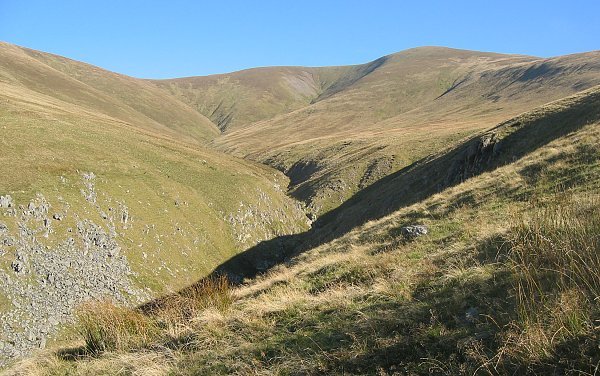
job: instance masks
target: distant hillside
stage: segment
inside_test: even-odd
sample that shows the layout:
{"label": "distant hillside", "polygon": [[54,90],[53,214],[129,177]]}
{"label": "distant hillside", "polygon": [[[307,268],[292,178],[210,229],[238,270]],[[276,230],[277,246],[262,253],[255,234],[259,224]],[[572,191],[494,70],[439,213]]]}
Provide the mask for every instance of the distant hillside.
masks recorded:
{"label": "distant hillside", "polygon": [[193,77],[154,81],[159,87],[166,89],[178,98],[209,118],[223,131],[231,130],[258,121],[267,119],[302,108],[310,104],[326,93],[339,79],[352,71],[352,67],[328,68],[272,67],[270,68],[256,68],[233,73],[202,77]]}
{"label": "distant hillside", "polygon": [[318,215],[331,210],[371,183],[439,150],[450,143],[540,105],[600,84],[600,51],[548,59],[520,56],[493,54],[433,47],[424,47],[405,51],[382,58],[372,71],[336,92],[300,109],[232,129],[213,141],[217,148],[276,167],[291,177],[291,194],[306,203],[311,211]]}

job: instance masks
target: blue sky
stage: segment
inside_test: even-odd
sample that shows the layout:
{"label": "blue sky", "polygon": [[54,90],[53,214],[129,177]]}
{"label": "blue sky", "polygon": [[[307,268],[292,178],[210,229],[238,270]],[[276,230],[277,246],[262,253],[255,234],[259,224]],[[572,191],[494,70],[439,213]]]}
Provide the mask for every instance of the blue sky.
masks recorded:
{"label": "blue sky", "polygon": [[256,1],[104,0],[92,1],[58,0],[50,1],[0,0],[0,40],[69,57],[137,77],[160,78],[212,74],[259,66],[286,65],[323,66],[361,63],[408,48],[426,45],[436,45],[477,50],[535,55],[544,57],[600,49],[600,0],[498,1],[380,1],[376,0],[318,1]]}

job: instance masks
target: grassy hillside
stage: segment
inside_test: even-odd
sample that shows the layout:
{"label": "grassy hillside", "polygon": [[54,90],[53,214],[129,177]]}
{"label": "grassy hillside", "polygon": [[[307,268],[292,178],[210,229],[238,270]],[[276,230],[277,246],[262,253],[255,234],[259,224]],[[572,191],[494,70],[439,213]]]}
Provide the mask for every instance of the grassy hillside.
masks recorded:
{"label": "grassy hillside", "polygon": [[547,59],[428,47],[409,50],[382,58],[373,70],[337,92],[298,110],[230,130],[213,142],[217,148],[274,166],[287,174],[292,180],[291,192],[293,196],[305,202],[313,213],[320,215],[338,206],[359,190],[379,179],[401,169],[426,156],[438,152],[445,146],[537,106],[600,84],[598,52]]}
{"label": "grassy hillside", "polygon": [[153,132],[163,137],[169,137],[184,140],[190,143],[203,143],[219,134],[218,129],[206,117],[145,81],[107,71],[100,68],[61,57],[0,42],[0,82],[10,85],[15,88],[20,88],[49,96],[71,105],[85,108],[88,111],[98,113],[134,127]]}
{"label": "grassy hillside", "polygon": [[[124,304],[137,304],[158,295],[176,290],[204,276],[225,260],[260,241],[307,229],[307,219],[298,204],[285,195],[287,178],[273,169],[194,145],[214,133],[212,128],[202,128],[207,121],[191,110],[186,113],[154,93],[165,94],[143,83],[61,58],[39,54],[3,44],[0,49],[0,176],[0,353],[0,364],[45,344],[63,324],[71,320],[74,307],[91,298],[112,298]],[[156,115],[151,111],[163,111],[161,106],[170,107],[173,117],[166,111]],[[29,54],[48,60],[46,64],[37,63]],[[160,115],[172,120],[159,123]]]}
{"label": "grassy hillside", "polygon": [[[380,183],[378,196],[387,198],[393,212],[371,216],[375,186],[338,212],[357,225],[328,239],[333,223],[302,236],[305,244],[319,240],[316,245],[293,256],[266,273],[230,290],[218,280],[206,280],[178,295],[172,296],[150,311],[123,310],[106,303],[84,307],[80,312],[83,338],[68,349],[47,350],[9,370],[8,374],[314,374],[548,374],[593,374],[598,365],[599,271],[600,165],[600,88],[595,88],[522,115],[424,160]],[[417,224],[427,226],[427,235],[407,238],[402,227]]]}

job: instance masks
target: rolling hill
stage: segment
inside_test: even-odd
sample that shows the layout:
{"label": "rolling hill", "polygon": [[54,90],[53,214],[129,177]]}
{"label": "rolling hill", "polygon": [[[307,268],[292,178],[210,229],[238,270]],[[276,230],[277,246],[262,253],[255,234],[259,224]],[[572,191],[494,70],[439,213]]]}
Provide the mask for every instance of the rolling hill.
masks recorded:
{"label": "rolling hill", "polygon": [[215,137],[219,132],[211,121],[187,106],[172,98],[163,94],[160,90],[144,81],[104,70],[100,68],[58,56],[0,42],[0,82],[11,87],[4,90],[20,89],[32,91],[61,101],[66,105],[77,107],[152,133],[161,137],[169,137],[195,144],[203,143]]}

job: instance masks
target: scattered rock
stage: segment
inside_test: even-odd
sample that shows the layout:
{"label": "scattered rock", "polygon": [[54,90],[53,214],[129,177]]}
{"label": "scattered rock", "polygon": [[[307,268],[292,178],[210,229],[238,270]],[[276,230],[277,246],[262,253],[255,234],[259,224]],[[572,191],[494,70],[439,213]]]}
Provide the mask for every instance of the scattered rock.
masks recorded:
{"label": "scattered rock", "polygon": [[96,178],[95,173],[91,172],[89,173],[85,173],[82,175],[83,179],[83,182],[85,189],[82,189],[81,192],[84,197],[89,203],[96,204],[97,195],[95,189],[95,184],[94,179]]}
{"label": "scattered rock", "polygon": [[13,201],[11,196],[9,195],[5,196],[0,196],[0,208],[11,208],[13,205]]}
{"label": "scattered rock", "polygon": [[479,310],[475,307],[471,307],[467,309],[465,313],[465,321],[472,324],[476,322],[478,319],[479,314]]}
{"label": "scattered rock", "polygon": [[[31,203],[19,206],[19,216],[15,219],[14,234],[10,231],[13,227],[0,222],[0,245],[14,246],[15,258],[4,273],[0,272],[0,293],[9,300],[10,308],[0,312],[0,368],[13,358],[27,354],[37,347],[45,347],[47,337],[55,334],[59,326],[72,320],[74,308],[86,300],[110,297],[123,304],[141,302],[149,297],[149,292],[136,288],[130,277],[135,274],[131,269],[117,242],[117,235],[107,224],[99,225],[84,217],[77,224],[76,229],[69,228],[63,235],[63,240],[55,239],[50,243],[45,243],[43,239],[51,230],[51,220],[63,220],[64,213],[48,214],[51,207],[42,195],[38,195]],[[95,176],[91,173],[83,177],[85,197],[93,210],[101,210],[94,202],[96,194],[93,184]],[[4,216],[17,205],[10,198],[2,197],[2,205],[12,207],[4,212]],[[124,203],[120,206],[126,214],[125,219],[131,221]]]}
{"label": "scattered rock", "polygon": [[401,228],[401,234],[407,239],[413,239],[427,234],[428,233],[428,229],[426,226],[422,225],[411,225],[409,226],[405,226]]}
{"label": "scattered rock", "polygon": [[125,205],[121,204],[120,205],[119,209],[120,213],[120,219],[122,224],[127,225],[127,224],[129,220],[129,214],[128,209]]}
{"label": "scattered rock", "polygon": [[25,269],[25,265],[24,262],[20,261],[14,261],[11,263],[11,267],[15,273],[20,274],[20,273],[24,273]]}

